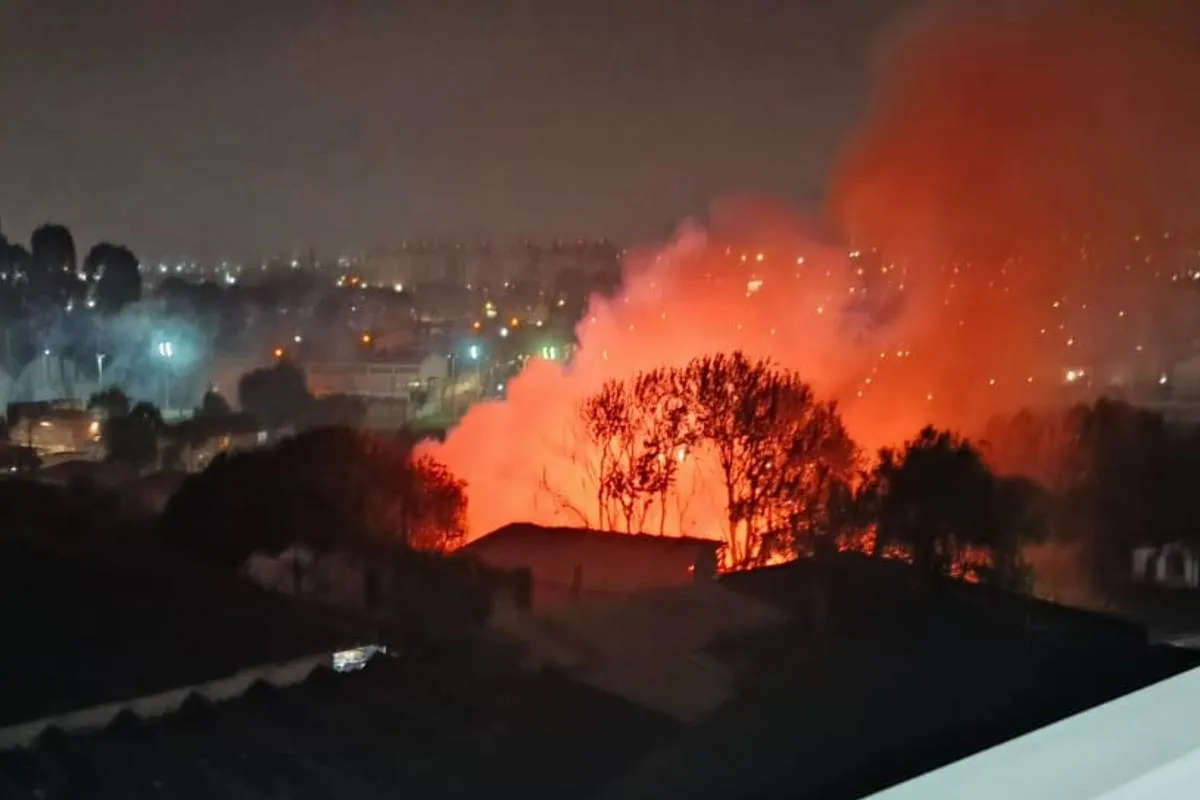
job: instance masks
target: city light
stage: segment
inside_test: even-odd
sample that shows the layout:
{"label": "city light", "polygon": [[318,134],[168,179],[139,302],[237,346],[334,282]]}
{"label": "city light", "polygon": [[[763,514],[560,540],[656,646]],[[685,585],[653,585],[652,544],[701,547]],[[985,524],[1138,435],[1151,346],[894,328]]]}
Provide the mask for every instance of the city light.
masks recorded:
{"label": "city light", "polygon": [[284,357],[285,353],[284,349],[281,347],[276,347],[273,351],[273,355],[275,359],[281,359]]}
{"label": "city light", "polygon": [[473,344],[468,347],[468,357],[472,360],[478,360],[480,356],[480,350],[479,345]]}
{"label": "city light", "polygon": [[169,341],[158,342],[156,350],[159,356],[166,359],[172,359],[175,354],[175,349],[173,343]]}
{"label": "city light", "polygon": [[499,329],[499,335],[503,338],[507,338],[509,334],[509,330],[506,326]]}

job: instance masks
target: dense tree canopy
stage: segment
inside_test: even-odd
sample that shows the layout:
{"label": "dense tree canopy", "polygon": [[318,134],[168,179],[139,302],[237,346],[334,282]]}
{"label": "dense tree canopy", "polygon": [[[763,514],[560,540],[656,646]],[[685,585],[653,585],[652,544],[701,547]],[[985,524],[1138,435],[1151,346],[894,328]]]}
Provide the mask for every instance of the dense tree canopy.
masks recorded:
{"label": "dense tree canopy", "polygon": [[276,427],[297,424],[309,410],[312,398],[308,391],[305,374],[301,368],[289,362],[283,361],[268,367],[251,371],[242,376],[238,385],[238,397],[241,408],[269,426]]}
{"label": "dense tree canopy", "polygon": [[[1017,471],[997,472],[982,448],[953,432],[926,428],[899,449],[884,449],[872,464],[866,463],[845,428],[835,405],[819,400],[799,376],[774,364],[735,353],[698,359],[681,368],[650,370],[625,381],[609,381],[579,406],[579,424],[588,451],[600,526],[633,533],[662,528],[671,506],[683,504],[680,485],[686,474],[701,476],[707,493],[719,495],[725,516],[725,566],[736,570],[840,547],[862,548],[902,556],[924,571],[986,578],[1014,586],[1021,581],[1023,547],[1050,534],[1058,496]],[[1020,447],[1057,451],[1031,421],[1023,417],[1016,423],[1038,433]],[[1066,455],[1059,453],[1056,464],[1035,474],[1067,473]]]}
{"label": "dense tree canopy", "polygon": [[1079,405],[1064,411],[1023,412],[992,420],[985,430],[987,459],[1002,473],[1029,476],[1044,485],[1049,493],[1050,542],[1069,547],[1082,559],[1082,577],[1093,592],[1110,597],[1122,591],[1130,579],[1130,550],[1138,546],[1180,542],[1200,544],[1200,499],[1190,485],[1200,465],[1200,434],[1192,430],[1170,430],[1159,413],[1103,398],[1090,405]]}
{"label": "dense tree canopy", "polygon": [[989,552],[992,567],[1003,580],[1011,581],[1015,575],[1021,542],[1039,538],[1043,533],[1041,491],[1037,485],[1024,479],[997,477],[987,465],[979,449],[969,441],[949,432],[927,427],[899,450],[885,449],[880,453],[873,484],[881,493],[878,503],[876,550],[881,551],[890,543],[900,543],[907,547],[915,566],[929,572],[950,573],[964,567],[970,547]]}
{"label": "dense tree canopy", "polygon": [[125,392],[118,387],[113,386],[94,394],[89,398],[87,405],[88,410],[97,412],[106,418],[124,416],[128,414],[132,406],[131,400]]}
{"label": "dense tree canopy", "polygon": [[200,405],[194,412],[194,417],[206,419],[223,419],[228,417],[233,413],[230,405],[223,395],[211,387],[203,396]]}
{"label": "dense tree canopy", "polygon": [[797,375],[767,360],[754,361],[738,353],[695,360],[682,369],[660,369],[638,374],[628,381],[610,381],[580,406],[579,419],[586,443],[594,453],[596,502],[601,526],[639,533],[654,525],[662,533],[668,513],[684,505],[679,483],[686,471],[694,481],[701,470],[712,470],[725,509],[726,565],[744,569],[811,548],[817,536],[829,534],[837,492],[847,490],[857,464],[857,451],[833,405],[819,400]]}
{"label": "dense tree canopy", "polygon": [[27,281],[31,295],[37,302],[52,306],[57,309],[64,309],[69,302],[81,300],[85,288],[78,274],[77,252],[74,239],[69,229],[61,225],[48,223],[36,229],[31,236],[31,260]]}
{"label": "dense tree canopy", "polygon": [[189,478],[170,502],[161,525],[165,541],[227,564],[238,565],[252,552],[277,553],[291,544],[304,544],[318,551],[344,550],[363,552],[375,547],[405,546],[425,550],[449,550],[465,537],[466,486],[435,461],[414,456],[409,440],[342,428],[322,428],[287,439],[275,447],[218,457],[204,472]]}
{"label": "dense tree canopy", "polygon": [[142,281],[137,257],[126,247],[103,242],[91,247],[84,260],[83,272],[91,288],[93,304],[99,310],[106,313],[113,313],[130,304],[138,301],[141,297]]}
{"label": "dense tree canopy", "polygon": [[106,336],[104,320],[141,297],[141,276],[138,260],[127,247],[103,242],[91,248],[80,265],[73,233],[62,224],[46,223],[32,233],[29,249],[0,235],[0,365],[14,375],[46,350],[89,371],[96,368],[97,354],[111,355],[111,329]]}
{"label": "dense tree canopy", "polygon": [[152,403],[140,402],[132,406],[127,413],[108,417],[103,423],[102,438],[110,460],[129,464],[139,468],[151,467],[157,463],[159,438],[165,427],[161,413]]}

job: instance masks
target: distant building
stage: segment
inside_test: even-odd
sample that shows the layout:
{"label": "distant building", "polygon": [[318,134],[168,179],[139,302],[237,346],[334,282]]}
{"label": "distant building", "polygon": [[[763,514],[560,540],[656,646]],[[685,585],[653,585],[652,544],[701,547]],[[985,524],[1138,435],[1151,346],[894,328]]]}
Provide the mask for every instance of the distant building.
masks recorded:
{"label": "distant building", "polygon": [[32,448],[41,456],[75,453],[98,456],[100,451],[101,427],[99,419],[91,412],[54,403],[17,403],[9,405],[7,417],[9,429],[9,438],[12,443]]}
{"label": "distant building", "polygon": [[388,430],[403,427],[424,407],[431,404],[437,406],[452,398],[454,388],[450,380],[450,359],[442,353],[427,353],[361,362],[315,362],[304,364],[309,390],[316,398],[342,396],[356,398],[362,402],[365,416],[361,424],[367,428]]}
{"label": "distant building", "polygon": [[1134,549],[1132,566],[1134,579],[1140,582],[1157,584],[1169,588],[1185,588],[1194,589],[1200,587],[1200,559],[1194,549],[1183,543],[1176,542],[1158,547],[1142,547]]}
{"label": "distant building", "polygon": [[443,354],[434,353],[363,362],[314,362],[304,364],[310,391],[316,397],[340,395],[370,398],[409,399],[415,390],[434,394],[443,387],[449,375],[449,359]]}
{"label": "distant building", "polygon": [[571,528],[547,528],[525,523],[513,523],[469,544],[465,550],[491,566],[507,569],[527,568],[531,574],[531,603],[536,610],[588,598],[613,597],[649,589],[683,585],[715,578],[721,541],[698,538],[623,534]]}
{"label": "distant building", "polygon": [[591,280],[609,281],[620,274],[620,251],[609,242],[577,239],[568,241],[558,240],[542,245],[526,242],[498,246],[490,243],[440,240],[410,241],[393,248],[372,251],[357,267],[362,280],[376,286],[411,286],[437,284],[463,286],[489,282],[496,284],[518,281],[548,287],[560,282],[563,277],[585,276]]}

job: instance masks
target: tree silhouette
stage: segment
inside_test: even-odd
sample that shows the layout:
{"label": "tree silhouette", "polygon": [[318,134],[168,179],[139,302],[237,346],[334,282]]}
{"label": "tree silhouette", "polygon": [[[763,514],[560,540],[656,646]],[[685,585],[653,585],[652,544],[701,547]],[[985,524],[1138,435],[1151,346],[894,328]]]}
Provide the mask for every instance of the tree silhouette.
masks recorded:
{"label": "tree silhouette", "polygon": [[270,367],[254,370],[242,376],[238,385],[238,397],[241,408],[259,419],[265,424],[275,427],[280,427],[296,423],[301,420],[311,404],[312,398],[307,389],[305,374],[299,367],[287,362],[280,362]]}
{"label": "tree silhouette", "polygon": [[102,312],[113,313],[130,304],[138,301],[141,297],[142,281],[137,257],[126,247],[104,242],[92,246],[84,260],[83,271],[91,289],[95,307]]}
{"label": "tree silhouette", "polygon": [[1173,515],[1169,508],[1179,509],[1178,498],[1159,510],[1154,504],[1166,500],[1156,489],[1152,478],[1160,476],[1172,458],[1173,438],[1161,415],[1123,403],[1101,399],[1091,406],[1078,406],[1069,412],[1064,423],[1073,433],[1073,444],[1067,451],[1066,478],[1058,490],[1060,509],[1059,531],[1066,540],[1081,543],[1087,571],[1094,587],[1108,594],[1118,590],[1128,579],[1129,552],[1133,547],[1159,541],[1163,532],[1180,529],[1163,518]]}
{"label": "tree silhouette", "polygon": [[953,433],[926,427],[898,453],[889,449],[881,451],[877,472],[885,489],[880,508],[877,548],[892,542],[901,542],[911,547],[912,561],[919,569],[944,573],[950,570],[959,549],[983,536],[991,503],[992,477],[979,452],[967,441]]}
{"label": "tree silhouette", "polygon": [[88,399],[87,407],[88,411],[98,411],[107,418],[119,417],[128,415],[132,407],[130,399],[120,387],[113,386],[94,394]]}
{"label": "tree silhouette", "polygon": [[61,225],[47,223],[36,229],[31,236],[31,260],[27,278],[31,300],[37,305],[65,309],[71,304],[82,301],[85,287],[78,274],[77,254],[74,239],[68,228]]}
{"label": "tree silhouette", "polygon": [[215,388],[209,388],[203,396],[200,405],[196,410],[194,416],[199,418],[212,419],[224,419],[230,417],[233,412],[227,400]]}
{"label": "tree silhouette", "polygon": [[397,546],[440,551],[457,546],[465,534],[466,487],[437,461],[415,457],[407,440],[343,428],[322,428],[291,437],[275,447],[218,457],[204,472],[189,478],[169,503],[162,524],[162,534],[167,542],[235,567],[254,551],[277,553],[292,544],[304,544],[318,552],[343,551],[362,554]]}
{"label": "tree silhouette", "polygon": [[783,542],[788,539],[834,479],[849,479],[856,467],[856,449],[833,406],[816,400],[810,387],[796,375],[764,360],[752,361],[739,352],[695,360],[686,369],[686,379],[695,408],[699,436],[714,450],[725,495],[728,528],[726,554],[728,566],[741,569],[761,564],[787,546]]}
{"label": "tree silhouette", "polygon": [[139,402],[132,407],[127,414],[110,417],[104,422],[102,434],[110,460],[129,464],[140,469],[153,465],[157,461],[159,436],[165,428],[160,411],[152,404],[147,402]]}
{"label": "tree silhouette", "polygon": [[817,401],[810,388],[796,375],[768,361],[751,361],[740,352],[695,360],[684,368],[663,368],[640,373],[626,381],[609,381],[579,405],[579,424],[594,482],[600,526],[638,534],[657,519],[658,532],[664,533],[672,499],[682,517],[681,474],[695,482],[711,471],[719,476],[726,508],[727,566],[746,569],[772,559],[812,551],[818,537],[834,537],[862,524],[854,482],[858,464],[858,453],[834,405]]}
{"label": "tree silhouette", "polygon": [[1080,575],[1092,592],[1115,600],[1129,586],[1129,553],[1134,547],[1193,540],[1200,516],[1200,499],[1191,489],[1192,476],[1200,467],[1200,436],[1190,431],[1171,430],[1160,414],[1116,400],[1101,399],[1090,405],[1080,404],[1069,409],[1032,412],[1025,409],[1012,416],[993,419],[986,428],[986,452],[989,462],[1005,474],[1026,476],[1044,485],[1050,494],[1039,501],[1050,521],[1043,527],[1054,545],[1066,547],[1079,559]]}
{"label": "tree silhouette", "polygon": [[409,545],[419,550],[446,552],[459,546],[465,542],[467,497],[465,482],[458,478],[443,464],[429,457],[419,457],[412,460],[410,468],[413,481],[413,489],[405,506],[408,519],[405,524],[406,539]]}
{"label": "tree silhouette", "polygon": [[647,451],[644,431],[645,417],[630,386],[625,381],[608,381],[596,393],[584,401],[580,408],[580,419],[587,436],[597,450],[597,468],[596,485],[599,527],[613,530],[623,523],[626,533],[641,533],[653,495],[642,479],[641,465]]}
{"label": "tree silhouette", "polygon": [[992,557],[992,570],[1000,582],[1014,583],[1022,542],[1044,538],[1048,513],[1048,494],[1035,482],[1020,478],[998,478],[987,466],[980,451],[969,441],[953,433],[925,427],[900,450],[883,449],[875,470],[874,484],[880,491],[878,519],[877,552],[889,543],[901,543],[909,547],[914,565],[924,571],[950,574],[968,547],[986,548]]}
{"label": "tree silhouette", "polygon": [[989,528],[984,533],[991,550],[993,563],[992,568],[995,582],[1007,589],[1024,589],[1021,572],[1021,547],[1025,544],[1042,542],[1050,536],[1053,511],[1053,497],[1047,489],[1035,481],[1021,476],[1008,476],[995,479],[993,486]]}

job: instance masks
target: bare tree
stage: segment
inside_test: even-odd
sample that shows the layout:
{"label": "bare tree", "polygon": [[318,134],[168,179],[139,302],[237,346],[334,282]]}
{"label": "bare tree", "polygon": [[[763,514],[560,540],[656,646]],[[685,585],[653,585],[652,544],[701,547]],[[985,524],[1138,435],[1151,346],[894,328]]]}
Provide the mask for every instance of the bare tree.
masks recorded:
{"label": "bare tree", "polygon": [[698,359],[682,369],[661,368],[641,373],[626,381],[610,381],[579,406],[579,425],[588,448],[595,453],[596,474],[593,488],[602,525],[632,533],[643,532],[657,519],[657,533],[665,535],[673,505],[681,524],[686,504],[680,493],[680,476],[686,463],[688,476],[699,482],[711,471],[724,490],[728,567],[745,569],[776,557],[810,550],[817,535],[837,535],[847,524],[846,495],[858,465],[857,452],[834,405],[817,401],[807,383],[769,361],[751,361],[740,353]]}
{"label": "bare tree", "polygon": [[598,489],[599,485],[600,466],[594,443],[590,440],[585,426],[580,424],[567,427],[562,433],[564,438],[559,441],[543,440],[544,450],[556,456],[554,468],[543,467],[534,504],[539,503],[543,497],[548,501],[557,516],[565,516],[584,528],[598,527],[604,529],[603,511]]}
{"label": "bare tree", "polygon": [[617,519],[624,515],[628,531],[633,513],[633,502],[627,487],[631,461],[636,457],[636,435],[633,403],[629,386],[624,381],[609,380],[597,392],[584,400],[579,407],[579,421],[587,443],[596,452],[597,470],[595,491],[601,529],[615,527]]}
{"label": "bare tree", "polygon": [[683,513],[678,484],[680,468],[687,458],[694,455],[699,435],[692,398],[688,396],[686,376],[681,370],[660,369],[637,375],[633,384],[633,394],[638,403],[640,427],[642,432],[642,450],[637,463],[639,478],[637,485],[642,492],[653,497],[658,513],[658,534],[664,535],[671,497],[675,495],[679,512]]}
{"label": "bare tree", "polygon": [[539,491],[547,496],[553,505],[557,513],[570,515],[582,528],[592,528],[591,519],[587,513],[565,493],[550,481],[547,471],[544,468],[538,484]]}
{"label": "bare tree", "polygon": [[789,532],[821,502],[821,494],[833,478],[851,474],[855,464],[855,449],[833,404],[817,402],[810,387],[796,375],[766,360],[752,361],[740,352],[697,359],[686,368],[686,379],[695,407],[698,434],[715,455],[724,487],[727,519],[727,565],[735,570],[763,564],[795,537],[779,533]]}
{"label": "bare tree", "polygon": [[579,419],[589,444],[597,453],[598,471],[596,489],[602,523],[629,533],[645,532],[656,515],[659,535],[664,534],[673,491],[676,486],[680,466],[696,444],[697,432],[683,374],[679,371],[662,368],[637,374],[630,381],[610,381],[580,405]]}

